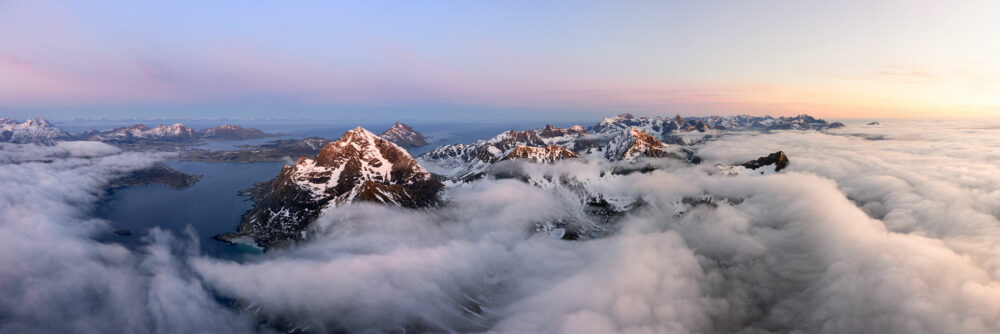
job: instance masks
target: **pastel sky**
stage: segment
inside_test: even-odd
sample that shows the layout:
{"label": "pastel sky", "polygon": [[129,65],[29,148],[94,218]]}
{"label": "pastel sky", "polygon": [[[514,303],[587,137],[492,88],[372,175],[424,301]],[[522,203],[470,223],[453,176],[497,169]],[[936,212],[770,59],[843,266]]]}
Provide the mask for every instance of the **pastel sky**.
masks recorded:
{"label": "pastel sky", "polygon": [[358,1],[354,2],[256,1],[0,1],[0,116],[65,118],[86,117],[266,117],[332,119],[359,112],[376,117],[490,119],[538,118],[583,119],[625,112],[648,115],[766,114],[783,115],[807,113],[826,118],[1000,116],[1000,1],[522,1]]}

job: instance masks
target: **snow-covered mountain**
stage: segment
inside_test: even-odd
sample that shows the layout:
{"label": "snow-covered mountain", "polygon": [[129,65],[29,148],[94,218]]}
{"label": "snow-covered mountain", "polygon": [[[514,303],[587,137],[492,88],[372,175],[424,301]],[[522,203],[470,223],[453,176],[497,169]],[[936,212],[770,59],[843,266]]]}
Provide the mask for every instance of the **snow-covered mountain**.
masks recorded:
{"label": "snow-covered mountain", "polygon": [[23,122],[18,122],[12,119],[4,118],[0,118],[0,142],[6,142],[22,144],[30,143],[49,144],[58,140],[65,140],[71,138],[71,135],[65,131],[53,126],[47,121],[41,118],[30,119]]}
{"label": "snow-covered mountain", "polygon": [[473,178],[482,173],[495,163],[513,155],[512,159],[521,156],[540,162],[552,162],[557,155],[559,159],[581,155],[599,157],[610,161],[631,160],[641,157],[670,157],[685,159],[681,148],[666,144],[638,128],[629,128],[615,133],[609,138],[609,133],[601,135],[591,135],[579,125],[564,129],[548,125],[545,128],[521,131],[508,131],[487,140],[481,140],[474,144],[459,144],[445,145],[419,156],[418,161],[435,173],[454,180],[464,180]]}
{"label": "snow-covered mountain", "polygon": [[843,127],[843,123],[835,122],[830,123],[804,114],[792,117],[752,116],[747,115],[725,116],[692,117],[684,118],[678,115],[672,118],[653,117],[635,117],[630,114],[626,113],[613,117],[606,118],[596,125],[587,130],[592,133],[601,133],[618,132],[633,127],[637,127],[648,133],[661,137],[676,132],[690,132],[694,131],[703,132],[711,130],[721,131],[725,130],[734,131],[801,130],[822,130]]}
{"label": "snow-covered mountain", "polygon": [[559,160],[580,157],[577,153],[574,152],[557,145],[551,145],[544,147],[518,146],[514,148],[515,149],[501,160],[524,160],[539,163],[552,163]]}
{"label": "snow-covered mountain", "polygon": [[313,159],[302,157],[293,165],[284,167],[277,178],[259,190],[255,197],[255,207],[245,215],[237,234],[226,236],[227,241],[245,237],[253,238],[259,245],[269,247],[304,238],[304,230],[319,214],[323,209],[354,201],[369,201],[414,208],[432,205],[437,202],[437,195],[444,185],[422,167],[402,148],[362,128],[358,127],[345,133],[339,140],[330,143]]}
{"label": "snow-covered mountain", "polygon": [[681,158],[681,156],[671,151],[669,145],[658,140],[649,134],[637,128],[633,127],[616,135],[603,149],[603,154],[604,158],[610,161],[629,160],[633,160],[640,157],[655,157],[653,158],[666,157],[675,154],[675,157]]}
{"label": "snow-covered mountain", "polygon": [[396,121],[391,127],[381,134],[379,136],[402,147],[414,147],[423,146],[428,144],[425,137],[408,125]]}
{"label": "snow-covered mountain", "polygon": [[517,147],[531,147],[544,148],[554,144],[570,151],[577,151],[577,142],[587,142],[581,139],[586,133],[581,126],[564,129],[557,128],[550,125],[542,129],[536,129],[521,131],[510,130],[486,140],[480,140],[473,144],[454,144],[441,146],[418,157],[418,161],[429,168],[435,173],[455,179],[463,179],[482,173],[486,168],[512,154]]}
{"label": "snow-covered mountain", "polygon": [[271,137],[272,135],[258,129],[252,128],[245,128],[241,126],[227,124],[216,127],[203,129],[198,132],[199,138],[212,139],[237,140],[250,139]]}
{"label": "snow-covered mountain", "polygon": [[124,142],[133,141],[138,139],[147,140],[172,141],[186,141],[198,139],[198,134],[192,129],[180,123],[167,126],[162,124],[152,128],[139,124],[127,127],[121,127],[105,131],[89,130],[82,135],[85,140],[112,142]]}
{"label": "snow-covered mountain", "polygon": [[842,123],[831,123],[805,115],[792,117],[750,116],[746,115],[728,116],[655,118],[637,117],[626,113],[613,117],[609,117],[588,128],[578,125],[563,129],[550,125],[543,128],[521,131],[510,130],[494,137],[471,144],[454,144],[441,146],[417,157],[418,161],[434,173],[453,180],[468,180],[480,175],[492,165],[512,153],[516,147],[544,148],[555,145],[579,155],[602,158],[610,161],[631,160],[642,157],[671,157],[696,163],[700,160],[688,146],[702,142],[730,131],[815,130],[821,130],[842,127]]}

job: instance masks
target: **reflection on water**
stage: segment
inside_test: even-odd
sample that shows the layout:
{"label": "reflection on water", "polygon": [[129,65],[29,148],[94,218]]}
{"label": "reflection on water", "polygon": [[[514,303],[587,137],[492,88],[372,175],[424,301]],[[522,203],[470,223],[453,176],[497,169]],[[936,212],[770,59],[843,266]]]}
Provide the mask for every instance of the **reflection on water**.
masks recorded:
{"label": "reflection on water", "polygon": [[203,253],[214,256],[234,258],[242,253],[258,251],[246,246],[233,246],[210,239],[213,235],[234,231],[239,223],[241,215],[252,207],[252,203],[248,197],[238,195],[238,191],[248,188],[258,182],[274,178],[283,166],[282,162],[250,163],[243,164],[235,163],[168,162],[169,166],[185,173],[203,175],[197,184],[187,189],[173,189],[160,185],[130,187],[116,190],[96,208],[95,216],[111,221],[114,229],[128,229],[133,232],[133,236],[122,236],[109,233],[101,237],[102,241],[118,242],[133,247],[139,245],[150,228],[158,226],[181,236],[186,226],[190,225],[197,232]]}

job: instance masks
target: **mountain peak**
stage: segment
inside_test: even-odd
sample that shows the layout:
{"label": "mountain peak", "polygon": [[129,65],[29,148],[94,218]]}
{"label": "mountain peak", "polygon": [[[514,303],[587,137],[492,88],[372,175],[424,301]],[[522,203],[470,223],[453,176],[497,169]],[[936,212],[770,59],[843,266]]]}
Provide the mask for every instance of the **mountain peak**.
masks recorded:
{"label": "mountain peak", "polygon": [[41,118],[33,118],[20,123],[12,119],[5,119],[0,119],[0,142],[22,143],[21,144],[29,143],[50,144],[58,140],[70,139],[71,135],[64,130],[54,127],[47,121]]}
{"label": "mountain peak", "polygon": [[414,130],[413,128],[406,124],[396,121],[393,125],[379,136],[402,147],[410,147],[423,146],[428,144],[425,137],[420,133]]}
{"label": "mountain peak", "polygon": [[27,121],[27,122],[29,126],[50,127],[52,126],[51,123],[44,119],[40,117],[36,117]]}
{"label": "mountain peak", "polygon": [[290,240],[299,240],[306,225],[316,218],[323,209],[354,201],[371,201],[413,208],[428,206],[436,202],[438,192],[443,188],[442,184],[412,158],[406,150],[387,140],[377,136],[361,126],[348,131],[339,139],[326,145],[314,159],[302,157],[293,165],[284,167],[278,177],[255,199],[256,205],[246,216],[246,220],[240,225],[240,233],[252,237],[265,246],[272,246]]}
{"label": "mountain peak", "polygon": [[670,152],[667,151],[668,145],[656,139],[655,137],[636,127],[632,127],[614,137],[609,143],[605,152],[605,158],[612,161],[625,160],[629,160],[641,157],[662,157],[669,156]]}

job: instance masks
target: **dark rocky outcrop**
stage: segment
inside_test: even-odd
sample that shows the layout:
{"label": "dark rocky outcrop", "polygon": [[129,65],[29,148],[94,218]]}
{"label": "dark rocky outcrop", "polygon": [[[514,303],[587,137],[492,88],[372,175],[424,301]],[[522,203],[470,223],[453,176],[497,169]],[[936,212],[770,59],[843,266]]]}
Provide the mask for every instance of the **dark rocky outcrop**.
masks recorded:
{"label": "dark rocky outcrop", "polygon": [[760,168],[764,166],[775,165],[775,172],[779,171],[785,168],[789,163],[788,157],[782,151],[778,151],[767,156],[759,158],[755,160],[749,161],[739,165],[748,169],[755,170]]}

